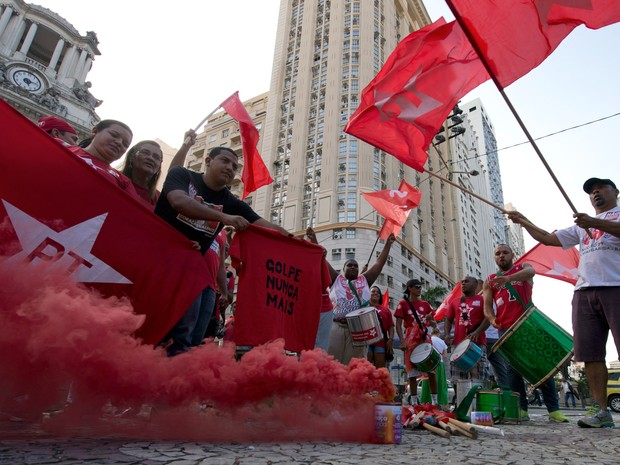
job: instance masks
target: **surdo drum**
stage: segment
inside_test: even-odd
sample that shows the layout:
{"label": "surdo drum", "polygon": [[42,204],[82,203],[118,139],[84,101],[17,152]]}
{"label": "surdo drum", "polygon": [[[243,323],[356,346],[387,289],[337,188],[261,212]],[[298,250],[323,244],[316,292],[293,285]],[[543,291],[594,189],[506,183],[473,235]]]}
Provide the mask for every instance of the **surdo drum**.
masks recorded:
{"label": "surdo drum", "polygon": [[478,362],[481,359],[483,352],[481,348],[470,340],[466,338],[455,347],[449,360],[458,367],[461,371],[466,372],[471,370]]}
{"label": "surdo drum", "polygon": [[346,315],[347,324],[351,334],[352,342],[353,346],[367,346],[376,343],[383,339],[383,334],[381,329],[377,310],[373,307],[365,307],[352,311]]}
{"label": "surdo drum", "polygon": [[441,360],[441,354],[429,343],[422,343],[415,347],[410,356],[410,360],[411,362],[417,370],[424,373],[433,371],[438,365]]}

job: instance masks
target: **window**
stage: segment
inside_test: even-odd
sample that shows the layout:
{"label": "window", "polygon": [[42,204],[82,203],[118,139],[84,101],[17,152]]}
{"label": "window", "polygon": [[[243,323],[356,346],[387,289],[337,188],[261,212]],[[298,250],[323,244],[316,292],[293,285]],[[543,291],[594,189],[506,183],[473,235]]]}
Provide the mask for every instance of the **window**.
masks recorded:
{"label": "window", "polygon": [[356,229],[351,228],[347,228],[346,231],[346,239],[355,239],[356,237]]}
{"label": "window", "polygon": [[229,136],[229,129],[224,129],[222,132],[222,138],[225,138]]}
{"label": "window", "polygon": [[335,260],[340,260],[341,258],[341,249],[339,248],[337,249],[332,249],[332,259]]}
{"label": "window", "polygon": [[333,232],[332,239],[337,240],[341,239],[343,238],[343,234],[342,229],[334,229]]}
{"label": "window", "polygon": [[345,257],[347,260],[354,259],[355,259],[355,248],[345,248]]}
{"label": "window", "polygon": [[387,265],[391,267],[392,265],[393,267],[393,260],[391,256],[388,256],[387,261]]}
{"label": "window", "polygon": [[213,142],[217,140],[217,135],[215,134],[211,134],[209,137],[208,141],[211,142]]}
{"label": "window", "polygon": [[387,284],[389,287],[393,287],[394,282],[393,281],[393,277],[391,276],[387,276]]}

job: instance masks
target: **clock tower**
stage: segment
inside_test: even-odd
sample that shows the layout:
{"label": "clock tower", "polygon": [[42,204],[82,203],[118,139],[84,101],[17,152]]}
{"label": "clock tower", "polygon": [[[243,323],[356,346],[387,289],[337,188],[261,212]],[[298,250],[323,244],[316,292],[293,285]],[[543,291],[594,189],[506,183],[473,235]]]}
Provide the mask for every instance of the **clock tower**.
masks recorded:
{"label": "clock tower", "polygon": [[3,0],[0,4],[0,97],[6,101],[35,123],[42,117],[52,115],[60,117],[70,123],[78,132],[81,139],[90,135],[91,130],[100,120],[95,110],[102,102],[94,97],[90,91],[91,83],[85,80],[96,55],[100,55],[97,37],[94,32],[87,32],[84,37],[66,20],[54,12],[41,6],[26,3],[21,0]]}

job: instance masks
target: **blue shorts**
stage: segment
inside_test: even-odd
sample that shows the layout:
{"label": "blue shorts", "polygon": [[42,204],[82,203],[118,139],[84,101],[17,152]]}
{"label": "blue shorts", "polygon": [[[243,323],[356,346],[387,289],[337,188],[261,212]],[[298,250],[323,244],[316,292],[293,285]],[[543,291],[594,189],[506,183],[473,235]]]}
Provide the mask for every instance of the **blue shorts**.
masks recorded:
{"label": "blue shorts", "polygon": [[384,353],[382,354],[386,353],[386,348],[381,346],[371,345],[368,348],[368,353],[379,354]]}

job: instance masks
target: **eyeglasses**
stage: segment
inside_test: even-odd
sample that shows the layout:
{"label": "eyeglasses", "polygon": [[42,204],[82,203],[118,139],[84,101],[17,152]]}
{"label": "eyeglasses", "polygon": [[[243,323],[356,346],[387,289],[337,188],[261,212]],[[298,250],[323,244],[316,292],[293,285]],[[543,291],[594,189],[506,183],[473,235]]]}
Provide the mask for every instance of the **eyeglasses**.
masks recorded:
{"label": "eyeglasses", "polygon": [[422,285],[414,284],[409,287],[412,287],[417,289],[421,289],[422,287]]}
{"label": "eyeglasses", "polygon": [[162,157],[159,153],[155,152],[152,152],[147,149],[138,149],[140,150],[136,151],[136,155],[153,158],[154,159],[158,161],[162,161]]}

